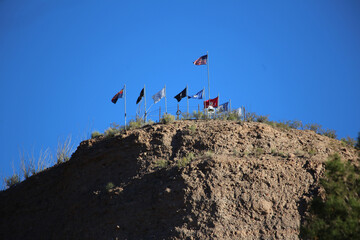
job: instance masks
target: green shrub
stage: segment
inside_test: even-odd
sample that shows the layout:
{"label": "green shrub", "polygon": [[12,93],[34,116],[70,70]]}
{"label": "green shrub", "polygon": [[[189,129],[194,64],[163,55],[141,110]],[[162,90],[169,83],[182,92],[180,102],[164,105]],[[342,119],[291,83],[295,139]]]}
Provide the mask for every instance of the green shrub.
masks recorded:
{"label": "green shrub", "polygon": [[175,116],[170,114],[164,114],[162,120],[161,118],[161,123],[166,124],[171,123],[175,121]]}
{"label": "green shrub", "polygon": [[91,138],[94,139],[92,138],[96,138],[103,135],[101,133],[97,131],[93,131],[91,134]]}
{"label": "green shrub", "polygon": [[257,118],[257,115],[254,113],[250,112],[246,112],[245,117],[247,122],[255,122]]}
{"label": "green shrub", "polygon": [[311,201],[309,211],[310,215],[306,218],[304,224],[301,226],[300,233],[301,238],[306,239],[357,239],[360,235],[360,171],[348,162],[344,164],[337,153],[328,158],[325,167],[325,175],[320,181],[320,183],[324,189],[326,194],[325,200],[317,196]]}
{"label": "green shrub", "polygon": [[309,150],[308,153],[310,156],[314,156],[317,152],[317,150],[312,148],[312,149]]}
{"label": "green shrub", "polygon": [[310,123],[312,124],[306,124],[304,127],[304,129],[314,131],[316,133],[320,133],[322,126],[318,124]]}
{"label": "green shrub", "polygon": [[256,115],[256,121],[259,122],[265,123],[268,122],[269,115]]}
{"label": "green shrub", "polygon": [[159,168],[165,168],[169,165],[169,161],[165,159],[160,159],[156,161],[156,167]]}
{"label": "green shrub", "polygon": [[258,157],[264,153],[264,150],[261,148],[256,148],[254,152],[254,154],[257,158]]}
{"label": "green shrub", "polygon": [[181,167],[185,167],[187,165],[194,159],[194,154],[192,153],[188,153],[186,157],[183,157],[177,160],[177,166],[181,168]]}
{"label": "green shrub", "polygon": [[181,114],[182,118],[182,119],[186,120],[191,119],[191,117],[190,113],[184,112]]}
{"label": "green shrub", "polygon": [[227,116],[227,120],[234,121],[241,120],[241,116],[239,116],[239,114],[235,111],[230,111],[232,112],[227,112],[226,115]]}
{"label": "green shrub", "polygon": [[196,125],[191,125],[189,128],[190,134],[194,134],[196,130]]}
{"label": "green shrub", "polygon": [[108,182],[105,188],[106,188],[107,192],[108,191],[112,190],[115,186],[112,182]]}
{"label": "green shrub", "polygon": [[301,121],[297,120],[288,120],[290,121],[286,121],[286,126],[287,124],[290,128],[297,129],[302,129],[303,127],[303,125]]}
{"label": "green shrub", "polygon": [[12,176],[7,178],[5,176],[4,180],[6,187],[9,188],[19,183],[20,183],[20,178],[18,174],[14,173]]}
{"label": "green shrub", "polygon": [[336,131],[331,129],[327,129],[327,130],[320,129],[319,132],[319,134],[335,139],[336,139],[337,135],[336,136]]}
{"label": "green shrub", "polygon": [[352,138],[348,136],[347,138],[342,138],[341,141],[344,145],[349,145],[347,146],[355,147],[356,143],[355,139]]}
{"label": "green shrub", "polygon": [[134,119],[130,120],[130,121],[127,128],[129,130],[136,129],[142,127],[145,123],[143,118],[137,117],[135,118],[137,119]]}
{"label": "green shrub", "polygon": [[201,111],[193,111],[192,116],[192,118],[195,118],[197,120],[204,119],[205,117],[204,113]]}

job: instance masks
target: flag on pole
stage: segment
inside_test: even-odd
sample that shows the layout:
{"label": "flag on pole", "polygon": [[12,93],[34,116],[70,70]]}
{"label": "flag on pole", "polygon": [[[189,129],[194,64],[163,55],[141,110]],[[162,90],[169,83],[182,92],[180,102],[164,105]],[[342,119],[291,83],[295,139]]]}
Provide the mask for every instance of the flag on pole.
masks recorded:
{"label": "flag on pole", "polygon": [[138,104],[142,99],[144,95],[144,88],[143,88],[140,93],[139,97],[137,99],[136,104]]}
{"label": "flag on pole", "polygon": [[218,110],[222,112],[225,112],[229,110],[229,102],[225,102],[227,103],[224,103],[220,105],[219,104]]}
{"label": "flag on pole", "polygon": [[194,63],[194,65],[206,65],[207,63],[207,61],[208,55],[204,55],[202,56],[192,63]]}
{"label": "flag on pole", "polygon": [[218,106],[218,97],[217,97],[213,99],[211,99],[204,101],[204,108],[209,108],[207,107],[211,106],[215,108],[219,107]]}
{"label": "flag on pole", "polygon": [[120,90],[111,100],[115,105],[118,99],[123,97],[123,91],[125,89]]}
{"label": "flag on pole", "polygon": [[202,90],[195,94],[196,95],[188,96],[188,98],[199,99],[203,99],[204,91],[204,89],[202,89]]}
{"label": "flag on pole", "polygon": [[176,98],[178,102],[180,102],[182,98],[186,97],[187,88],[185,88],[185,89],[175,96],[174,98]]}
{"label": "flag on pole", "polygon": [[154,95],[152,97],[154,101],[154,105],[155,104],[160,101],[164,96],[165,98],[165,87],[162,89]]}

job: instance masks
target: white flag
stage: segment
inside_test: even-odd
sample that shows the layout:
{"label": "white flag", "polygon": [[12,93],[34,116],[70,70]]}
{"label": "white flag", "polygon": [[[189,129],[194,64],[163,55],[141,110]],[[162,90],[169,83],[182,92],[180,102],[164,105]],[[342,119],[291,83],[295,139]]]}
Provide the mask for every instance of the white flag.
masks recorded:
{"label": "white flag", "polygon": [[164,96],[165,98],[165,86],[164,88],[154,95],[152,97],[154,101],[154,105],[155,104],[160,101]]}

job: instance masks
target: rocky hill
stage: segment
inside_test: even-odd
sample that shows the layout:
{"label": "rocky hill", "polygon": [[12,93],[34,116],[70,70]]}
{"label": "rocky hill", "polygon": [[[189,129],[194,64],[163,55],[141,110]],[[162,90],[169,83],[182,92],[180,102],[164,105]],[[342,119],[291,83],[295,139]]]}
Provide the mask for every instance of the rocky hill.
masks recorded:
{"label": "rocky hill", "polygon": [[304,216],[307,204],[314,194],[319,194],[319,179],[324,171],[324,163],[328,156],[336,152],[344,159],[356,163],[358,156],[353,148],[343,146],[339,141],[307,131],[275,128],[262,123],[243,123],[217,120],[201,121],[189,121],[176,121],[170,124],[156,124],[124,132],[117,136],[110,138],[101,137],[82,142],[69,161],[46,170],[7,190],[0,192],[0,239],[298,239],[300,224]]}

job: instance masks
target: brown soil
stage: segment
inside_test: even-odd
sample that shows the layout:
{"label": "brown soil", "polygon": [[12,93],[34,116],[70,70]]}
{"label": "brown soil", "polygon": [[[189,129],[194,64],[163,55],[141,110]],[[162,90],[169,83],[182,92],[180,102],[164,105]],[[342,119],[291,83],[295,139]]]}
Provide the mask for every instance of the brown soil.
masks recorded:
{"label": "brown soil", "polygon": [[[319,194],[318,182],[324,171],[324,163],[328,156],[336,152],[340,154],[343,159],[358,164],[358,154],[355,149],[343,146],[340,142],[308,131],[277,129],[262,123],[243,123],[209,120],[211,121],[180,121],[167,125],[157,124],[126,132],[113,138],[98,138],[82,142],[69,161],[46,170],[7,190],[0,193],[0,239],[298,239],[299,227],[306,210],[307,204],[314,194]],[[195,156],[185,168],[177,166],[190,152]],[[159,167],[160,160],[167,163],[167,167]]]}

